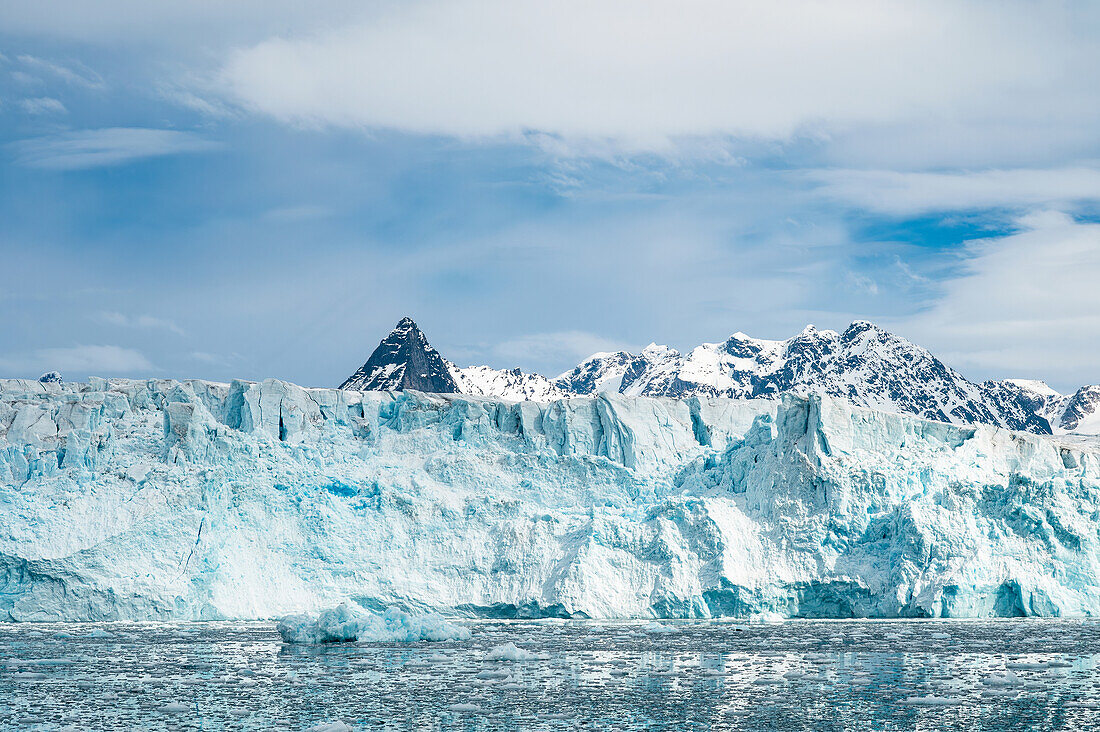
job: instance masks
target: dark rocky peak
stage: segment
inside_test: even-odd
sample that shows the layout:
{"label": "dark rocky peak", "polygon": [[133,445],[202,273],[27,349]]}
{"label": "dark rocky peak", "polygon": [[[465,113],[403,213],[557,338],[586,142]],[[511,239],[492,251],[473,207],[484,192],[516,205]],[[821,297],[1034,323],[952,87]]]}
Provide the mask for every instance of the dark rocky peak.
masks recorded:
{"label": "dark rocky peak", "polygon": [[819,331],[812,324],[806,326],[799,334],[785,342],[784,355],[788,358],[824,358],[835,352],[837,344],[837,334],[833,331]]}
{"label": "dark rocky peak", "polygon": [[443,358],[429,343],[423,333],[411,318],[403,317],[392,332],[381,341],[366,363],[346,380],[339,388],[366,391],[391,390],[413,390],[438,393],[453,393],[459,390]]}
{"label": "dark rocky peak", "polygon": [[575,394],[584,395],[592,394],[596,392],[598,384],[611,372],[618,369],[629,368],[632,362],[640,359],[644,361],[642,357],[620,351],[620,352],[597,354],[591,357],[560,378],[555,382],[559,387]]}
{"label": "dark rocky peak", "polygon": [[881,339],[885,336],[891,338],[897,338],[868,320],[854,320],[843,332],[840,336],[841,340],[848,343],[868,334],[874,338]]}
{"label": "dark rocky peak", "polygon": [[740,358],[753,358],[763,351],[764,345],[758,340],[750,337],[743,333],[739,332],[730,336],[722,346],[722,350],[733,357]]}

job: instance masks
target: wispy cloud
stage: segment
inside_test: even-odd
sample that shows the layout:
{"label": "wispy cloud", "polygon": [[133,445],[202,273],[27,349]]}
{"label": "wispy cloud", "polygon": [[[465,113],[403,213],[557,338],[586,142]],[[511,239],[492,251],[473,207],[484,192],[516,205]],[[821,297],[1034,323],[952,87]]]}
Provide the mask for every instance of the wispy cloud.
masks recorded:
{"label": "wispy cloud", "polygon": [[79,62],[70,62],[66,65],[36,56],[24,54],[17,57],[18,61],[25,67],[37,73],[53,76],[69,84],[90,89],[102,89],[106,87],[104,80],[98,73]]}
{"label": "wispy cloud", "polygon": [[60,114],[66,114],[68,110],[62,102],[56,98],[46,97],[39,97],[35,98],[25,98],[20,101],[19,105],[25,113],[35,115]]}
{"label": "wispy cloud", "polygon": [[884,170],[821,170],[807,172],[805,176],[819,186],[818,191],[823,195],[865,209],[893,215],[913,215],[936,212],[1025,207],[1059,207],[1077,202],[1100,200],[1100,167],[1073,167],[1053,169],[1025,169],[937,172],[904,172]]}
{"label": "wispy cloud", "polygon": [[879,295],[879,287],[877,282],[873,279],[863,274],[856,272],[848,272],[846,276],[846,280],[851,287],[856,290],[874,296]]}
{"label": "wispy cloud", "polygon": [[185,335],[184,331],[172,321],[148,315],[128,315],[114,311],[104,311],[97,314],[94,318],[99,322],[119,327],[130,328],[153,329],[165,330],[178,335]]}
{"label": "wispy cloud", "polygon": [[333,211],[329,207],[313,204],[298,205],[273,208],[263,214],[264,219],[280,223],[292,223],[317,220],[331,215]]}
{"label": "wispy cloud", "polygon": [[225,365],[229,361],[216,354],[200,351],[192,351],[189,355],[191,358],[202,363],[208,364]]}
{"label": "wispy cloud", "polygon": [[76,373],[82,375],[94,373],[106,375],[148,373],[156,370],[152,363],[139,351],[114,345],[79,345],[75,346],[38,349],[29,353],[11,356],[0,356],[0,369],[12,374],[34,375],[51,370]]}
{"label": "wispy cloud", "polygon": [[40,78],[19,70],[10,72],[9,76],[14,81],[25,86],[37,86],[43,84]]}
{"label": "wispy cloud", "polygon": [[72,170],[120,165],[147,158],[186,153],[209,151],[218,147],[216,143],[194,133],[171,130],[129,127],[131,128],[107,128],[69,132],[53,136],[27,139],[11,143],[8,148],[15,154],[16,162],[25,166],[57,170]]}

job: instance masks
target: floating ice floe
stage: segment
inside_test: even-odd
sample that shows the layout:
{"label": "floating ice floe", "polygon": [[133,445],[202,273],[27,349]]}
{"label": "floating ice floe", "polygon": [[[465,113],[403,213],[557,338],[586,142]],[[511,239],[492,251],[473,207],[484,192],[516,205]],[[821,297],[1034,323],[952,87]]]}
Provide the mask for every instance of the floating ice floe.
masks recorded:
{"label": "floating ice floe", "polygon": [[784,622],[787,618],[779,613],[771,611],[764,611],[764,612],[752,614],[748,620],[749,623],[758,624],[771,624]]}
{"label": "floating ice floe", "polygon": [[472,636],[469,630],[448,621],[438,614],[431,613],[417,616],[411,615],[395,607],[390,607],[381,615],[368,612],[351,603],[344,603],[334,608],[323,610],[319,614],[309,613],[288,616],[279,621],[277,628],[284,642],[306,644],[342,642],[401,642],[467,640]]}
{"label": "floating ice floe", "polygon": [[13,674],[11,678],[22,681],[35,681],[42,680],[47,678],[46,674],[39,672],[18,672]]}
{"label": "floating ice floe", "polygon": [[906,698],[901,701],[902,704],[917,706],[927,706],[931,707],[944,706],[949,706],[961,703],[960,699],[948,697],[942,697],[929,695],[927,696],[915,696]]}
{"label": "floating ice floe", "polygon": [[486,656],[487,660],[496,661],[503,661],[503,660],[520,662],[527,661],[544,660],[545,657],[533,652],[520,648],[513,643],[508,643],[494,647],[490,650]]}
{"label": "floating ice floe", "polygon": [[642,630],[648,633],[665,634],[678,632],[677,628],[654,621],[644,626]]}
{"label": "floating ice floe", "polygon": [[355,732],[352,727],[341,721],[337,720],[337,721],[322,723],[309,728],[304,732]]}
{"label": "floating ice floe", "polygon": [[982,680],[983,685],[994,687],[1007,687],[1019,685],[1022,681],[1012,670],[1003,672],[995,673]]}

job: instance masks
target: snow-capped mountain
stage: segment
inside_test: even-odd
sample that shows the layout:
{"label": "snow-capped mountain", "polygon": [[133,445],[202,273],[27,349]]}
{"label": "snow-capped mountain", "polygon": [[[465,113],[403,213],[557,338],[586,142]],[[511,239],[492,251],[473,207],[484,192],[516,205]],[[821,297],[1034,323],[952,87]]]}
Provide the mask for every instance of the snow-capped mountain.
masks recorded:
{"label": "snow-capped mountain", "polygon": [[1083,386],[1072,395],[1062,398],[1052,410],[1050,414],[1050,421],[1063,431],[1087,434],[1100,434],[1100,385]]}
{"label": "snow-capped mountain", "polygon": [[[922,347],[866,321],[855,321],[841,333],[809,327],[787,341],[757,339],[739,332],[720,343],[704,343],[686,354],[653,343],[640,353],[619,352],[595,354],[570,371],[553,379],[515,369],[499,370],[484,366],[462,368],[445,361],[453,389],[421,389],[431,391],[452,391],[505,399],[542,401],[603,393],[684,398],[695,396],[743,399],[778,399],[783,393],[822,394],[842,398],[855,405],[958,424],[981,423],[1037,433],[1076,431],[1100,432],[1100,387],[1084,387],[1072,396],[1063,396],[1040,381],[1019,380],[971,382]],[[377,351],[345,388],[399,389],[392,374],[398,358],[389,347],[381,357]],[[406,318],[379,348],[396,339],[408,343],[397,332],[413,329],[419,337],[415,344],[438,357],[411,320]],[[435,358],[424,354],[417,363]]]}
{"label": "snow-capped mountain", "polygon": [[1023,380],[1007,380],[999,382],[987,382],[983,387],[1012,395],[1022,409],[1029,409],[1045,418],[1055,433],[1074,432],[1084,434],[1100,434],[1100,386],[1095,385],[1083,386],[1072,394],[1062,395],[1041,381]]}
{"label": "snow-capped mountain", "polygon": [[395,390],[413,390],[436,393],[450,393],[459,391],[448,365],[435,349],[430,345],[422,332],[411,318],[405,317],[400,321],[392,332],[382,340],[365,364],[343,382],[339,388],[366,391]]}

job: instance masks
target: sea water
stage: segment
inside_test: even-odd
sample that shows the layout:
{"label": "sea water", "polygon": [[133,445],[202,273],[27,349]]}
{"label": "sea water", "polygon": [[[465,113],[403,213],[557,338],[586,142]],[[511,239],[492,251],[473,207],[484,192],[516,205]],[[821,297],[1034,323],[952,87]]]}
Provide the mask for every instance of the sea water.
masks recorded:
{"label": "sea water", "polygon": [[313,728],[341,730],[794,730],[1079,730],[1100,728],[1100,621],[1022,620],[988,621],[791,621],[778,623],[692,622],[490,621],[466,622],[473,635],[468,641],[284,645],[272,622],[169,624],[0,624],[0,730],[307,730]]}

